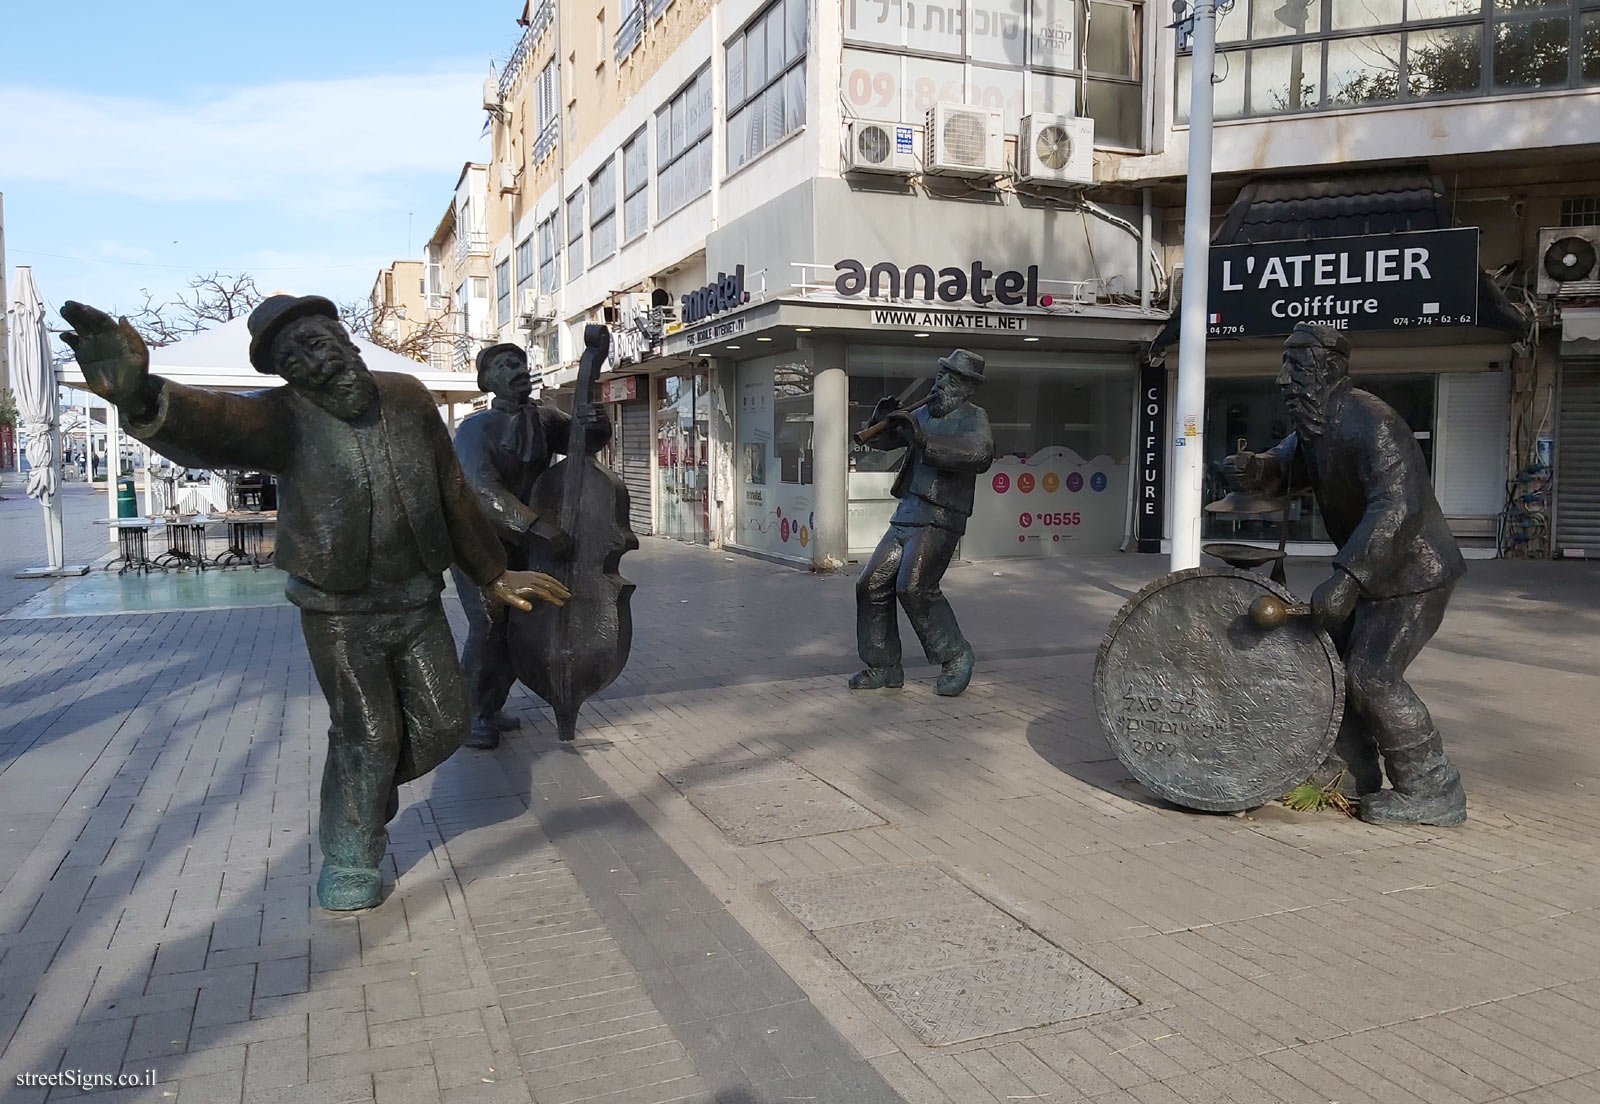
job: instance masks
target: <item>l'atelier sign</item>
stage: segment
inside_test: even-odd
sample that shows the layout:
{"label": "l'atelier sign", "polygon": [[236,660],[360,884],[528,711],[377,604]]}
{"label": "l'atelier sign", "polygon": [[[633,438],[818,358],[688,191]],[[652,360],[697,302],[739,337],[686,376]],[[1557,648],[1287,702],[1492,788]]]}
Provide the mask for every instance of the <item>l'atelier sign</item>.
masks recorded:
{"label": "l'atelier sign", "polygon": [[[950,304],[969,299],[980,306],[995,302],[1007,306],[1051,306],[1053,297],[1038,292],[1039,266],[1028,266],[1027,271],[1007,270],[997,273],[985,267],[981,261],[972,262],[969,269],[946,267],[935,271],[930,265],[916,264],[902,271],[897,265],[887,262],[875,263],[870,270],[859,260],[846,259],[836,262],[835,289],[840,296],[853,297],[864,294],[870,298],[939,300]],[[988,289],[993,277],[993,293]]]}
{"label": "l'atelier sign", "polygon": [[1249,337],[1288,334],[1298,322],[1313,322],[1352,332],[1476,324],[1478,304],[1478,228],[1465,228],[1213,247],[1210,252],[1207,332],[1209,337]]}

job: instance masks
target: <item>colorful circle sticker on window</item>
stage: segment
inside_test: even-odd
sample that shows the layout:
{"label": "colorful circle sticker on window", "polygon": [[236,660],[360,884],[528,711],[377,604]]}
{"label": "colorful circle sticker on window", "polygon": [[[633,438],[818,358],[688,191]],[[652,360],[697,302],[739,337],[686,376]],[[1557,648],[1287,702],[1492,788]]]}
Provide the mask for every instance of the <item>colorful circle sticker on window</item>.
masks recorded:
{"label": "colorful circle sticker on window", "polygon": [[1067,476],[1066,485],[1069,492],[1076,493],[1082,490],[1084,481],[1081,473],[1073,472]]}
{"label": "colorful circle sticker on window", "polygon": [[998,473],[993,477],[992,484],[993,490],[997,493],[1003,494],[1007,492],[1010,486],[1010,481],[1009,476],[1004,473]]}
{"label": "colorful circle sticker on window", "polygon": [[1108,479],[1104,472],[1095,472],[1090,479],[1090,485],[1093,491],[1097,492],[1101,492],[1105,490],[1108,484]]}
{"label": "colorful circle sticker on window", "polygon": [[786,542],[790,539],[791,529],[789,520],[785,518],[781,521],[780,531],[781,541]]}
{"label": "colorful circle sticker on window", "polygon": [[1046,493],[1055,493],[1058,489],[1060,485],[1060,478],[1056,472],[1048,472],[1043,475],[1040,482],[1043,489]]}
{"label": "colorful circle sticker on window", "polygon": [[808,546],[810,533],[809,527],[801,526],[799,530],[799,542],[803,548]]}
{"label": "colorful circle sticker on window", "polygon": [[1024,472],[1019,475],[1017,481],[1018,490],[1023,493],[1029,493],[1034,489],[1035,483],[1035,478],[1032,473]]}
{"label": "colorful circle sticker on window", "polygon": [[1033,522],[1033,515],[1025,512],[1019,516],[1019,525],[1024,528],[1030,527]]}

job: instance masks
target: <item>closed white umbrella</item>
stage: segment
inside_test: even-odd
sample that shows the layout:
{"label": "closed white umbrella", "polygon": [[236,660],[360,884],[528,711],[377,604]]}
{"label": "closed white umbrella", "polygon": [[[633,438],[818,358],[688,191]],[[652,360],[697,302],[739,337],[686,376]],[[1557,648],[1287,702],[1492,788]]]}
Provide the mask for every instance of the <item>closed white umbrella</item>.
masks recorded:
{"label": "closed white umbrella", "polygon": [[29,496],[39,500],[44,510],[48,566],[19,572],[19,577],[84,573],[85,566],[64,567],[62,505],[60,500],[61,468],[57,437],[58,395],[45,320],[45,308],[28,266],[18,266],[7,305],[9,358],[22,430],[27,438],[26,455],[30,465],[26,489]]}

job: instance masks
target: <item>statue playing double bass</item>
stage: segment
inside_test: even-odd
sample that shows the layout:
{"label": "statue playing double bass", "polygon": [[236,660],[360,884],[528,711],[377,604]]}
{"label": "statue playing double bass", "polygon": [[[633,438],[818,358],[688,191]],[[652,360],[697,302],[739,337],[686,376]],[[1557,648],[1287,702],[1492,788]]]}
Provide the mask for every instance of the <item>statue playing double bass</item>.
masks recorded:
{"label": "statue playing double bass", "polygon": [[571,595],[561,608],[543,607],[507,613],[511,661],[517,678],[548,703],[556,717],[560,740],[574,740],[578,713],[583,702],[613,682],[626,665],[631,643],[631,597],[635,586],[619,574],[621,556],[640,545],[629,524],[629,494],[617,474],[600,464],[586,447],[590,427],[599,421],[593,390],[610,348],[610,332],[602,325],[587,325],[564,458],[540,475],[527,500],[532,512],[566,536],[566,544],[538,540],[527,547],[526,568],[553,576]]}

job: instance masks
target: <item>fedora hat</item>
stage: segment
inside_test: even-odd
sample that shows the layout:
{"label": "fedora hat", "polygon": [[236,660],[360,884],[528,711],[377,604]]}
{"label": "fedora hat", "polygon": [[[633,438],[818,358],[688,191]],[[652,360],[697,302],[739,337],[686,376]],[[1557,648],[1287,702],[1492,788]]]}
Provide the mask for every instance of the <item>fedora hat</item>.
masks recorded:
{"label": "fedora hat", "polygon": [[485,371],[495,356],[503,352],[512,352],[522,357],[526,368],[528,361],[527,351],[520,345],[514,343],[505,342],[489,346],[478,353],[476,359],[477,385],[481,391],[488,392],[490,388],[485,378]]}
{"label": "fedora hat", "polygon": [[333,302],[321,296],[295,296],[284,294],[275,294],[262,301],[250,314],[246,325],[251,336],[249,351],[250,362],[257,371],[271,375],[276,371],[272,361],[272,344],[284,326],[295,319],[311,316],[323,316],[339,321],[339,310]]}
{"label": "fedora hat", "polygon": [[939,365],[955,374],[971,381],[980,383],[984,381],[985,360],[982,356],[963,349],[956,349],[947,356],[938,359]]}
{"label": "fedora hat", "polygon": [[1297,323],[1286,340],[1286,346],[1311,344],[1337,353],[1348,360],[1351,350],[1350,342],[1343,332],[1328,326],[1311,323]]}

